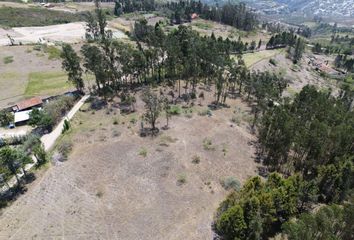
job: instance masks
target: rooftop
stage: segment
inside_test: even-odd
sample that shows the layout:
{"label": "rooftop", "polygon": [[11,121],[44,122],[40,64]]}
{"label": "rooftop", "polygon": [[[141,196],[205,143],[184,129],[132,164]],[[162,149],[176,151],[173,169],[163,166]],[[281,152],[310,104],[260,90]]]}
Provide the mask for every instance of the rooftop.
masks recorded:
{"label": "rooftop", "polygon": [[33,98],[25,100],[21,102],[16,104],[13,108],[13,110],[18,111],[19,111],[30,108],[36,106],[37,106],[43,103],[41,98],[39,97],[33,97]]}

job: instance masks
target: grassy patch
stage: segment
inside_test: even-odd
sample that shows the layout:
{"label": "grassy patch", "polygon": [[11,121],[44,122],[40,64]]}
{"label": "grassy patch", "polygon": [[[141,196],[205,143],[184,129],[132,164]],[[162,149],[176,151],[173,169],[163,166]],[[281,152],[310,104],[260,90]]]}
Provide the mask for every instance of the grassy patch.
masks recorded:
{"label": "grassy patch", "polygon": [[271,58],[280,53],[284,50],[282,49],[276,49],[274,50],[268,50],[252,53],[248,53],[243,55],[243,58],[247,67],[249,67],[253,65],[262,60],[266,59]]}
{"label": "grassy patch", "polygon": [[145,158],[147,156],[147,152],[148,153],[146,148],[141,148],[139,151],[139,155]]}
{"label": "grassy patch", "polygon": [[54,11],[42,8],[32,7],[34,8],[20,8],[4,7],[0,7],[0,26],[7,27],[20,27],[39,26],[43,26],[75,22],[84,20],[84,14],[75,14],[66,12],[58,11]]}
{"label": "grassy patch", "polygon": [[183,174],[179,174],[177,177],[177,185],[181,186],[182,185],[186,183],[187,181],[187,179],[186,174],[182,173]]}
{"label": "grassy patch", "polygon": [[60,59],[61,51],[61,50],[54,46],[48,46],[44,48],[44,53],[45,51],[48,55],[48,58],[51,60]]}
{"label": "grassy patch", "polygon": [[215,146],[213,146],[212,141],[211,139],[205,138],[203,141],[203,146],[204,150],[208,150],[213,151],[215,150]]}
{"label": "grassy patch", "polygon": [[13,61],[13,56],[7,56],[3,58],[3,60],[4,64],[8,64],[13,62],[14,60]]}
{"label": "grassy patch", "polygon": [[196,21],[198,22],[193,22],[192,25],[197,27],[201,29],[208,30],[213,28],[213,24],[209,23],[210,22],[200,21]]}
{"label": "grassy patch", "polygon": [[62,72],[35,72],[29,74],[29,79],[25,92],[26,97],[27,96],[46,95],[53,95],[61,93],[72,88],[72,87],[68,82],[66,73]]}

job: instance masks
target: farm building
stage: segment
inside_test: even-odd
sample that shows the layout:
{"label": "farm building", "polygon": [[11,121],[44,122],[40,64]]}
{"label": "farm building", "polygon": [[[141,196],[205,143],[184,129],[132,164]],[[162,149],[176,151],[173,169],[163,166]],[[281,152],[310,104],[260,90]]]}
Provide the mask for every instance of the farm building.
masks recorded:
{"label": "farm building", "polygon": [[25,111],[25,110],[29,110],[35,107],[39,107],[42,106],[43,102],[41,98],[39,97],[34,97],[30,99],[28,99],[18,103],[12,108],[14,112]]}
{"label": "farm building", "polygon": [[29,115],[32,110],[25,110],[27,111],[23,111],[15,112],[14,115],[14,124],[17,126],[27,124],[25,123],[29,120],[30,116]]}

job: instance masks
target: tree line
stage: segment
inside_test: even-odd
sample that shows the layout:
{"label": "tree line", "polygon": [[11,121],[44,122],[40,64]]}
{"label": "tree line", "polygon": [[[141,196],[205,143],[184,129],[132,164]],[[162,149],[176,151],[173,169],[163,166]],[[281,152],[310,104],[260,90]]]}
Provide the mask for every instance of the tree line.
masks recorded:
{"label": "tree line", "polygon": [[245,85],[249,94],[253,91],[251,85],[253,79],[244,64],[242,57],[235,58],[230,55],[234,51],[241,52],[247,45],[240,41],[224,40],[220,38],[216,39],[214,35],[201,37],[198,33],[190,28],[182,25],[167,35],[158,23],[154,27],[147,25],[147,21],[143,19],[136,21],[132,35],[136,46],[114,40],[111,32],[106,30],[107,23],[102,10],[98,8],[94,14],[90,14],[87,20],[87,30],[86,37],[89,41],[81,47],[81,58],[70,45],[64,45],[62,54],[63,62],[63,67],[68,73],[69,80],[80,90],[83,86],[82,73],[88,72],[95,76],[95,83],[94,89],[105,98],[122,90],[128,90],[138,84],[154,84],[165,83],[178,86],[178,96],[181,96],[182,79],[185,86],[185,93],[195,94],[196,84],[201,81],[205,83],[214,83],[217,91],[215,100],[217,104],[225,102],[230,88],[236,90],[236,84]]}
{"label": "tree line", "polygon": [[305,42],[302,38],[297,36],[294,32],[295,31],[289,30],[291,31],[284,31],[280,33],[273,35],[272,36],[266,45],[266,48],[269,49],[288,47],[288,52],[289,56],[293,61],[295,63],[299,61],[302,57],[303,52],[304,54],[305,48]]}
{"label": "tree line", "polygon": [[147,1],[137,0],[118,0],[115,2],[114,15],[119,16],[123,13],[128,13],[136,11],[152,11],[159,9],[166,11],[170,18],[170,22],[173,24],[180,24],[184,22],[190,22],[192,19],[192,15],[195,14],[204,19],[223,23],[245,31],[250,31],[255,29],[258,25],[257,15],[252,10],[248,9],[244,3],[235,4],[227,3],[220,7],[218,6],[210,6],[199,1],[191,0],[169,1],[162,4],[157,4],[152,0]]}
{"label": "tree line", "polygon": [[[231,193],[220,206],[216,214],[214,228],[222,239],[267,239],[281,233],[288,239],[330,239],[334,236],[338,239],[353,239],[353,233],[352,228],[354,219],[348,215],[344,215],[343,208],[353,211],[354,169],[354,116],[353,111],[354,93],[353,88],[342,88],[338,96],[332,96],[330,92],[319,91],[313,86],[306,86],[292,99],[287,98],[279,100],[278,104],[267,105],[258,123],[259,149],[259,155],[263,162],[270,170],[280,172],[270,174],[265,181],[259,177],[255,177],[248,180],[240,191]],[[319,203],[329,204],[316,213],[310,211]],[[320,223],[332,220],[339,224],[327,226]]]}
{"label": "tree line", "polygon": [[180,24],[183,20],[187,21],[191,21],[191,14],[195,13],[199,15],[202,19],[210,20],[223,23],[234,27],[241,30],[250,31],[255,29],[258,25],[258,19],[256,13],[250,9],[246,7],[245,3],[233,4],[229,2],[222,5],[221,7],[217,6],[210,6],[199,1],[198,2],[193,0],[189,1],[182,1],[176,2],[169,2],[165,5],[168,9],[172,11],[171,21]]}

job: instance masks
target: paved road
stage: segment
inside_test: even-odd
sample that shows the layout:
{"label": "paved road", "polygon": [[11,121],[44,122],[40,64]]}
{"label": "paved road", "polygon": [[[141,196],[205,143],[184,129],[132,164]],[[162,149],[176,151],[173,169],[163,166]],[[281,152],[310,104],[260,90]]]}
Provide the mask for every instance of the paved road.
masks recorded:
{"label": "paved road", "polygon": [[[46,151],[50,150],[54,145],[57,138],[61,135],[65,119],[69,120],[73,118],[73,117],[76,113],[90,96],[91,95],[85,95],[79,100],[67,114],[59,123],[52,132],[42,136],[41,139],[42,142]],[[32,158],[34,163],[28,164],[25,166],[25,170],[29,170],[36,164],[37,160],[32,154]],[[13,187],[16,183],[16,178],[14,177],[8,181],[9,186]],[[6,185],[1,188],[0,187],[0,192],[7,190],[7,186]],[[23,175],[22,171],[21,173],[17,174],[17,175],[20,179]]]}

